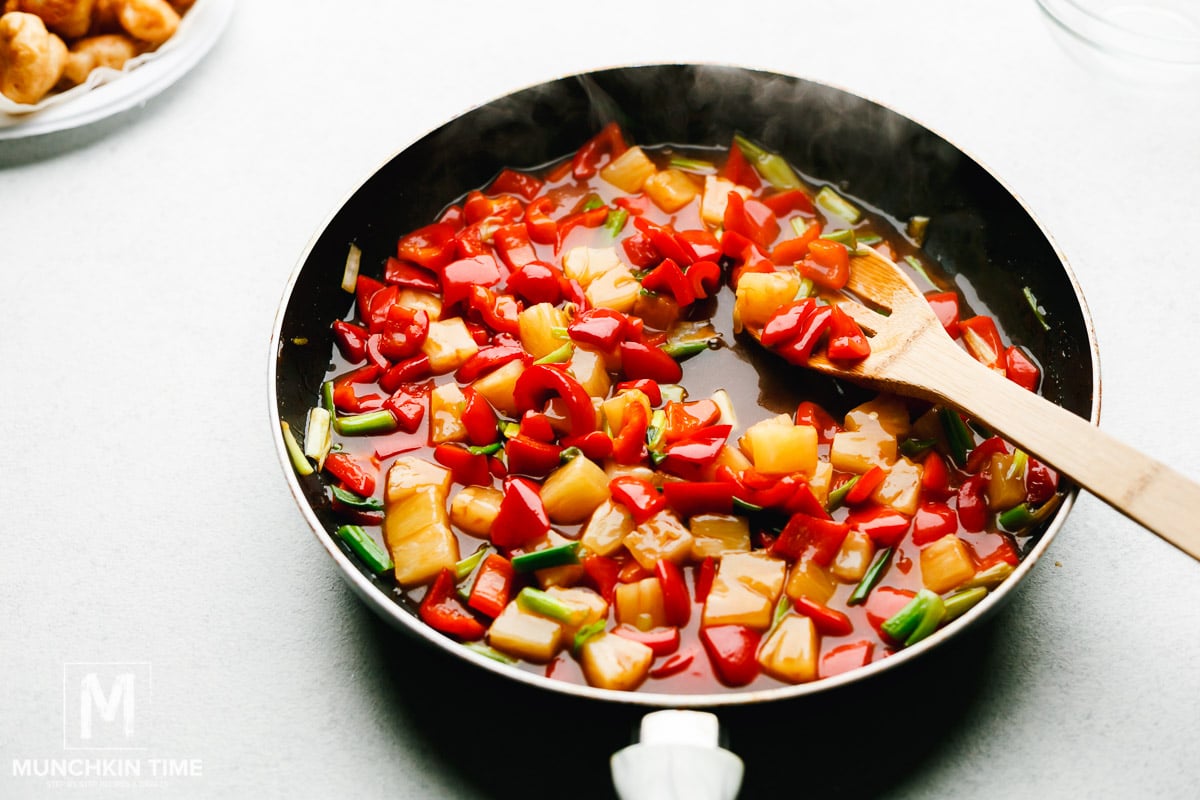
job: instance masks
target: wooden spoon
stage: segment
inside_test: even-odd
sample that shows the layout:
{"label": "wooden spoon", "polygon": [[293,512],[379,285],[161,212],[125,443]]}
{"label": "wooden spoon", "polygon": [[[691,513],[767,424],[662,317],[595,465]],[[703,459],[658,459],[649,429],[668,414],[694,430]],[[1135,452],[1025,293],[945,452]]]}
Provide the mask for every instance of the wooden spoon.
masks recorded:
{"label": "wooden spoon", "polygon": [[841,304],[871,338],[871,355],[857,364],[831,363],[821,351],[812,355],[808,366],[823,372],[886,391],[915,396],[953,406],[1030,453],[1186,553],[1200,561],[1200,486],[1167,466],[1114,439],[1084,419],[1023,388],[973,358],[949,337],[921,292],[901,269],[871,248],[860,246],[852,256],[848,289],[875,308],[891,313],[882,314],[852,300]]}

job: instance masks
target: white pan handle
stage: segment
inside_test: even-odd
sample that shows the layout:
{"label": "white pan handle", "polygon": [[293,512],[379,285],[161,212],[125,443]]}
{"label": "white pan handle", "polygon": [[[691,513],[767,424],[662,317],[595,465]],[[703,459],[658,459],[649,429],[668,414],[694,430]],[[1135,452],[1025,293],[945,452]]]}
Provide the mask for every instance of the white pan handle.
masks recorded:
{"label": "white pan handle", "polygon": [[741,785],[744,768],[741,758],[719,746],[720,731],[718,718],[711,713],[685,710],[667,710],[649,713],[642,719],[638,743],[620,750],[611,757],[610,767],[615,788],[620,800],[735,800]]}

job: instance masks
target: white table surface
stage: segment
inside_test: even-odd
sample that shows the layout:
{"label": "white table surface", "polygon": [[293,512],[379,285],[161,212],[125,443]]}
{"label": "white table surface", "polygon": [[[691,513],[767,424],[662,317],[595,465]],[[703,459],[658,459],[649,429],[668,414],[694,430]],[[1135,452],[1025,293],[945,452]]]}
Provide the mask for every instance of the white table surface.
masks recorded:
{"label": "white table surface", "polygon": [[[389,156],[451,116],[512,90],[576,71],[629,63],[710,61],[765,68],[831,83],[881,101],[931,127],[975,156],[1020,195],[1065,252],[1087,299],[1098,335],[1104,384],[1102,428],[1200,479],[1199,367],[1194,338],[1200,267],[1192,253],[1200,225],[1200,83],[1173,75],[1129,76],[1066,49],[1033,1],[815,2],[580,4],[259,1],[239,4],[221,41],[188,76],[143,107],[81,130],[0,144],[0,415],[5,455],[0,468],[0,797],[511,797],[523,786],[572,797],[611,797],[606,757],[629,742],[640,711],[562,699],[476,673],[386,629],[346,588],[287,494],[268,424],[266,374],[270,328],[284,285],[307,241],[343,197]],[[893,679],[808,701],[721,712],[731,747],[747,761],[746,796],[835,797],[1196,797],[1200,777],[1200,565],[1085,494],[1042,563],[995,619]],[[63,684],[76,663],[148,663],[153,674],[152,722],[140,782],[101,776],[71,788],[21,771],[81,755],[64,747],[64,706],[78,689]],[[186,774],[150,780],[147,758],[186,762]]]}

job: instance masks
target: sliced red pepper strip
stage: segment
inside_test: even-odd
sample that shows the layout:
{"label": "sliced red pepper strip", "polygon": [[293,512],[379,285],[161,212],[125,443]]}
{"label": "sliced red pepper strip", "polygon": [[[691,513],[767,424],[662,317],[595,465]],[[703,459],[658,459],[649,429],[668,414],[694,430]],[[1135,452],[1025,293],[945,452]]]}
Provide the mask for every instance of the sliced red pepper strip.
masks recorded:
{"label": "sliced red pepper strip", "polygon": [[732,428],[730,425],[712,425],[696,431],[686,438],[668,445],[663,451],[663,457],[658,467],[663,471],[688,480],[700,480],[719,455]]}
{"label": "sliced red pepper strip", "polygon": [[389,257],[385,264],[385,280],[391,284],[431,292],[440,292],[440,283],[437,276],[433,272],[393,257]]}
{"label": "sliced red pepper strip", "polygon": [[762,185],[757,172],[746,159],[740,147],[734,141],[728,149],[728,155],[718,174],[722,177],[736,184],[753,189],[757,189]]}
{"label": "sliced red pepper strip", "polygon": [[526,227],[523,223],[499,227],[493,232],[492,243],[497,253],[510,270],[516,270],[538,259]]}
{"label": "sliced red pepper strip", "polygon": [[808,254],[812,242],[818,239],[822,230],[821,224],[814,220],[808,226],[799,236],[784,240],[776,245],[771,251],[770,256],[772,262],[778,265],[785,266],[792,265],[803,261]]}
{"label": "sliced red pepper strip", "polygon": [[565,448],[576,447],[590,460],[598,462],[612,455],[614,447],[612,439],[602,431],[593,431],[580,437],[565,437],[560,440]]}
{"label": "sliced red pepper strip", "polygon": [[779,223],[772,209],[757,200],[744,198],[736,191],[729,192],[723,223],[725,229],[743,235],[764,251],[769,250],[780,231]]}
{"label": "sliced red pepper strip", "polygon": [[852,670],[870,663],[874,650],[874,642],[867,640],[862,640],[857,642],[841,645],[830,650],[822,655],[820,667],[820,677],[826,678]]}
{"label": "sliced red pepper strip", "polygon": [[859,480],[852,486],[845,496],[844,501],[849,505],[857,505],[866,501],[886,477],[887,473],[882,467],[876,465],[860,476]]}
{"label": "sliced red pepper strip", "polygon": [[613,628],[611,633],[626,639],[639,642],[648,646],[656,657],[668,656],[676,652],[680,646],[681,637],[679,629],[673,626],[654,628],[645,632],[626,623]]}
{"label": "sliced red pepper strip", "polygon": [[958,520],[956,512],[945,503],[932,500],[926,500],[921,502],[913,519],[912,539],[914,544],[922,547],[958,530]]}
{"label": "sliced red pepper strip", "polygon": [[669,401],[664,408],[666,419],[665,440],[669,443],[684,439],[701,429],[714,424],[720,417],[720,409],[714,401],[706,398],[701,400],[680,402]]}
{"label": "sliced red pepper strip", "polygon": [[844,244],[826,239],[815,238],[809,243],[807,256],[798,266],[800,273],[819,286],[834,290],[842,290],[849,279],[849,252]]}
{"label": "sliced red pepper strip", "polygon": [[482,638],[486,631],[485,626],[468,611],[457,598],[455,591],[455,576],[452,570],[444,568],[427,591],[418,609],[419,617],[428,625],[438,631],[461,640],[470,641]]}
{"label": "sliced red pepper strip", "polygon": [[815,214],[815,209],[811,200],[806,193],[799,189],[782,190],[760,199],[762,203],[772,210],[777,217],[783,217],[795,210],[807,215]]}
{"label": "sliced red pepper strip", "polygon": [[503,611],[511,598],[511,592],[514,576],[514,572],[510,561],[497,553],[489,553],[480,566],[466,604],[472,609],[494,619]]}
{"label": "sliced red pepper strip", "polygon": [[761,638],[761,633],[743,625],[727,624],[700,628],[701,640],[713,666],[714,672],[723,683],[732,686],[743,686],[750,683],[759,673],[759,665],[756,659],[756,655]]}
{"label": "sliced red pepper strip", "polygon": [[495,258],[489,254],[453,261],[444,267],[442,283],[443,287],[442,303],[445,308],[449,308],[471,297],[473,286],[490,287],[500,282],[503,277]]}
{"label": "sliced red pepper strip", "polygon": [[1006,376],[1011,380],[1027,390],[1036,392],[1040,382],[1041,374],[1040,369],[1021,348],[1014,345],[1007,348],[1005,352]]}
{"label": "sliced red pepper strip", "polygon": [[549,215],[555,206],[554,201],[548,195],[535,199],[527,205],[525,211],[525,223],[528,234],[531,240],[540,244],[555,244],[557,240],[557,222]]}
{"label": "sliced red pepper strip", "polygon": [[620,382],[616,385],[615,392],[618,393],[635,389],[643,392],[647,397],[652,407],[656,407],[662,404],[662,398],[661,389],[656,381],[645,379],[630,381],[624,381]]}
{"label": "sliced red pepper strip", "polygon": [[642,279],[642,288],[651,291],[669,293],[681,307],[689,306],[696,299],[690,282],[678,265],[674,260],[668,258],[663,261]]}
{"label": "sliced red pepper strip", "polygon": [[363,320],[371,334],[378,333],[382,331],[387,318],[387,313],[396,302],[399,295],[399,287],[388,285],[381,288],[370,295],[366,302],[366,311]]}
{"label": "sliced red pepper strip", "polygon": [[815,307],[805,320],[800,336],[787,343],[775,348],[775,352],[791,363],[798,365],[806,364],[814,348],[828,327],[832,309],[828,306]]}
{"label": "sliced red pepper strip", "polygon": [[703,261],[710,261],[715,263],[722,253],[719,239],[711,232],[706,229],[686,229],[677,232],[676,236],[695,256],[694,264]]}
{"label": "sliced red pepper strip", "polygon": [[832,305],[831,309],[829,333],[829,339],[826,349],[826,354],[829,359],[837,361],[859,361],[870,355],[870,345],[865,335],[856,322],[837,305]]}
{"label": "sliced red pepper strip", "polygon": [[466,401],[461,420],[467,432],[468,441],[473,445],[484,446],[496,442],[499,437],[496,414],[486,399],[468,386],[463,391]]}
{"label": "sliced red pepper strip", "polygon": [[566,414],[569,425],[569,436],[582,436],[596,429],[596,414],[589,395],[576,379],[563,370],[547,364],[535,364],[521,374],[514,385],[514,402],[521,414],[528,410],[542,411],[547,401],[556,395],[562,398],[566,407]]}
{"label": "sliced red pepper strip", "polygon": [[556,238],[556,253],[561,249],[569,234],[576,227],[594,228],[598,227],[604,223],[609,211],[608,206],[601,206],[596,208],[570,215],[561,220],[557,223]]}
{"label": "sliced red pepper strip", "polygon": [[925,295],[927,301],[949,336],[953,339],[957,339],[961,332],[959,327],[960,313],[958,296],[956,292],[932,292]]}
{"label": "sliced red pepper strip", "polygon": [[529,201],[536,197],[544,185],[543,181],[529,174],[505,168],[497,176],[490,185],[487,190],[489,194],[496,194],[505,193],[518,195]]}
{"label": "sliced red pepper strip", "polygon": [[850,530],[850,524],[797,513],[792,516],[770,548],[771,554],[795,561],[811,558],[814,562],[823,567],[828,566],[833,560]]}
{"label": "sliced red pepper strip", "polygon": [[795,424],[800,425],[806,424],[816,428],[818,435],[818,443],[823,444],[831,443],[834,435],[844,430],[829,413],[819,405],[810,401],[800,401],[795,416]]}
{"label": "sliced red pepper strip", "polygon": [[617,122],[613,121],[607,124],[578,150],[572,160],[571,165],[573,177],[577,180],[585,180],[593,176],[599,168],[603,157],[607,156],[610,161],[620,156],[627,149],[620,126]]}
{"label": "sliced red pepper strip", "polygon": [[690,619],[692,602],[688,589],[681,570],[675,563],[666,559],[659,559],[654,569],[662,590],[666,624],[679,627],[686,626]]}
{"label": "sliced red pepper strip", "polygon": [[664,257],[654,245],[650,237],[641,233],[622,239],[622,245],[627,261],[633,266],[643,269],[653,266]]}
{"label": "sliced red pepper strip", "polygon": [[988,464],[993,454],[1008,454],[1007,443],[998,436],[992,436],[982,442],[971,450],[965,465],[966,471],[970,473],[978,473]]}
{"label": "sliced red pepper strip", "polygon": [[939,453],[931,451],[925,457],[922,463],[922,483],[921,490],[924,495],[936,500],[945,500],[953,493],[950,487],[950,474],[943,458]]}
{"label": "sliced red pepper strip", "polygon": [[631,402],[627,404],[621,429],[613,439],[613,456],[618,464],[627,465],[640,463],[646,455],[646,436],[648,425],[648,417],[645,407],[639,402]]}
{"label": "sliced red pepper strip", "polygon": [[969,353],[976,359],[992,370],[1004,374],[1005,370],[1004,358],[1005,350],[994,320],[990,316],[980,315],[965,320],[961,320],[959,324],[963,341]]}
{"label": "sliced red pepper strip", "polygon": [[1011,543],[1005,538],[1001,538],[995,550],[983,558],[980,558],[976,567],[977,572],[983,572],[991,567],[1001,563],[1017,566],[1020,561],[1020,557]]}
{"label": "sliced red pepper strip", "polygon": [[605,351],[612,351],[624,337],[627,329],[627,318],[619,312],[605,308],[596,308],[587,310],[567,326],[567,332],[571,339],[577,342],[593,345]]}
{"label": "sliced red pepper strip", "polygon": [[806,596],[801,596],[793,601],[793,607],[799,613],[809,617],[820,634],[827,636],[846,636],[853,632],[854,625],[845,614],[815,601]]}
{"label": "sliced red pepper strip", "polygon": [[660,348],[648,346],[639,342],[626,341],[620,344],[622,371],[628,379],[635,380],[644,378],[667,384],[678,383],[682,377],[682,366]]}
{"label": "sliced red pepper strip", "polygon": [[507,294],[498,294],[482,285],[472,285],[470,289],[469,307],[478,313],[487,327],[494,331],[516,335],[519,331],[519,320],[520,306],[512,296]]}
{"label": "sliced red pepper strip", "polygon": [[668,225],[659,225],[644,217],[635,217],[634,222],[635,227],[649,239],[654,248],[662,258],[673,260],[680,266],[688,266],[697,260],[695,252],[687,241],[679,238],[673,228]]}
{"label": "sliced red pepper strip", "polygon": [[465,221],[469,226],[487,219],[503,223],[511,223],[521,219],[524,213],[524,206],[517,198],[505,195],[494,197],[488,197],[477,190],[472,190],[466,197],[463,207]]}
{"label": "sliced red pepper strip", "polygon": [[369,324],[370,318],[370,301],[376,292],[384,288],[384,283],[359,273],[355,287],[356,303],[359,319],[365,324]]}
{"label": "sliced red pepper strip", "polygon": [[528,353],[518,345],[502,345],[482,348],[464,362],[455,373],[455,378],[459,383],[468,384],[504,365],[515,360],[529,358]]}
{"label": "sliced red pepper strip", "polygon": [[714,295],[718,292],[721,284],[721,271],[719,266],[715,261],[707,260],[702,260],[694,263],[687,268],[686,275],[695,298],[705,299]]}
{"label": "sliced red pepper strip", "polygon": [[977,474],[970,477],[960,485],[957,495],[956,506],[961,527],[968,532],[980,532],[986,527],[988,512],[984,491],[988,483],[987,475]]}
{"label": "sliced red pepper strip", "polygon": [[714,581],[717,566],[716,559],[711,556],[706,556],[694,569],[694,590],[695,602],[703,604],[706,600]]}
{"label": "sliced red pepper strip", "polygon": [[434,448],[434,460],[451,471],[453,481],[465,485],[491,486],[492,479],[487,456],[480,454],[473,454],[463,445],[452,443],[443,443]]}
{"label": "sliced red pepper strip", "polygon": [[536,440],[526,435],[521,434],[508,440],[504,445],[508,475],[524,475],[539,478],[544,478],[560,466],[562,447],[551,443]]}
{"label": "sliced red pepper strip", "polygon": [[889,507],[878,506],[852,511],[846,520],[852,528],[868,535],[878,547],[891,547],[899,543],[911,526],[911,518]]}
{"label": "sliced red pepper strip", "polygon": [[456,230],[453,225],[443,222],[436,222],[411,232],[399,239],[397,247],[397,257],[437,273],[453,259],[455,250],[455,238]]}
{"label": "sliced red pepper strip", "polygon": [[349,362],[354,363],[362,361],[365,357],[367,339],[369,332],[363,327],[340,320],[335,320],[332,325],[334,339],[339,351]]}
{"label": "sliced red pepper strip", "polygon": [[667,481],[661,486],[667,503],[680,517],[686,519],[696,515],[708,513],[727,514],[732,513],[735,488],[733,484],[725,481],[697,482],[685,481]]}
{"label": "sliced red pepper strip", "polygon": [[547,536],[550,530],[550,523],[540,496],[537,484],[525,478],[511,476],[505,479],[503,495],[497,515],[490,530],[491,540],[497,547],[510,548],[519,547],[533,540]]}
{"label": "sliced red pepper strip", "polygon": [[764,325],[760,337],[761,344],[767,348],[773,348],[778,345],[797,338],[803,333],[804,325],[816,307],[815,299],[811,298],[805,298],[784,306],[773,312]]}
{"label": "sliced red pepper strip", "polygon": [[339,480],[349,489],[359,496],[368,497],[373,495],[376,483],[376,471],[366,467],[348,453],[339,451],[328,454],[324,463],[324,469]]}
{"label": "sliced red pepper strip", "polygon": [[635,524],[641,524],[665,507],[667,500],[654,484],[647,480],[628,475],[613,478],[608,486],[614,500],[628,508]]}
{"label": "sliced red pepper strip", "polygon": [[581,562],[586,576],[592,587],[611,605],[615,599],[615,588],[619,580],[620,565],[618,561],[610,557],[593,554],[586,554],[581,557]]}
{"label": "sliced red pepper strip", "polygon": [[455,237],[455,252],[454,257],[460,259],[492,254],[490,248],[483,240],[482,223],[478,222],[467,226],[458,232]]}
{"label": "sliced red pepper strip", "polygon": [[506,289],[531,305],[542,303],[549,303],[554,306],[562,300],[562,289],[560,283],[563,277],[562,271],[553,266],[542,261],[530,260],[517,269],[507,278]]}
{"label": "sliced red pepper strip", "polygon": [[1028,502],[1035,504],[1040,504],[1050,499],[1057,490],[1058,482],[1058,474],[1049,467],[1031,457],[1028,459],[1025,476],[1026,489]]}

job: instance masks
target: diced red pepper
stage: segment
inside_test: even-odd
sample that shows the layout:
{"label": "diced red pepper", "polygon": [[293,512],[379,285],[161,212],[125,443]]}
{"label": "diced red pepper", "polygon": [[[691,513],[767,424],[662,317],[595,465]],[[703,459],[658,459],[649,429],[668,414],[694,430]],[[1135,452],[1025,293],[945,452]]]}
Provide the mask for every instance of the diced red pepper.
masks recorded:
{"label": "diced red pepper", "polygon": [[756,655],[761,638],[761,633],[743,625],[728,624],[724,625],[701,627],[700,637],[718,678],[724,683],[731,686],[743,686],[749,684],[759,674],[759,665],[756,659]]}
{"label": "diced red pepper", "polygon": [[562,247],[570,232],[577,227],[592,228],[598,227],[605,222],[609,210],[607,206],[600,206],[593,209],[572,214],[558,221],[556,232],[556,242],[555,251],[558,252]]}
{"label": "diced red pepper", "polygon": [[343,483],[349,490],[362,497],[371,497],[374,493],[376,482],[376,470],[365,466],[349,453],[342,451],[334,451],[327,456],[324,463],[324,469]]}
{"label": "diced red pepper", "polygon": [[461,259],[492,254],[490,248],[483,240],[482,222],[477,222],[467,226],[458,232],[455,237],[455,250],[454,257]]}
{"label": "diced red pepper", "polygon": [[698,260],[695,251],[687,240],[680,238],[675,230],[669,225],[659,225],[644,217],[635,217],[634,226],[644,235],[648,238],[661,258],[673,260],[681,267],[686,267]]}
{"label": "diced red pepper", "polygon": [[845,614],[813,600],[806,596],[801,596],[793,601],[793,607],[799,613],[809,617],[820,634],[827,636],[846,636],[853,632],[854,625]]}
{"label": "diced red pepper", "polygon": [[741,194],[735,191],[729,192],[722,225],[726,231],[732,231],[744,236],[764,251],[769,249],[780,231],[779,224],[771,208],[756,200],[743,198]]}
{"label": "diced red pepper", "polygon": [[465,446],[454,443],[444,443],[436,446],[434,450],[434,460],[451,471],[453,481],[465,485],[475,485],[488,486],[492,485],[492,476],[486,455],[471,453]]}
{"label": "diced red pepper", "polygon": [[791,189],[777,192],[762,198],[761,202],[772,210],[777,217],[783,217],[795,210],[804,214],[811,215],[816,212],[811,200],[806,193],[799,189]]}
{"label": "diced red pepper", "polygon": [[689,305],[696,299],[691,284],[676,262],[670,259],[665,259],[653,270],[644,276],[641,287],[649,291],[669,293],[681,307]]}
{"label": "diced red pepper", "polygon": [[572,160],[572,174],[576,180],[585,180],[593,176],[599,168],[605,156],[611,161],[624,153],[627,148],[619,124],[614,121],[607,124],[578,150]]}
{"label": "diced red pepper", "polygon": [[826,239],[815,238],[809,243],[808,254],[798,267],[802,275],[810,279],[815,285],[834,290],[842,290],[849,279],[849,252],[844,244]]}
{"label": "diced red pepper", "polygon": [[635,524],[641,524],[665,507],[666,499],[654,484],[647,480],[624,474],[610,481],[609,487],[613,500],[622,504],[630,511]]}
{"label": "diced red pepper", "polygon": [[695,602],[703,604],[706,600],[714,581],[717,565],[716,559],[711,556],[706,556],[699,564],[694,567],[694,588]]}
{"label": "diced red pepper", "polygon": [[927,301],[949,336],[953,339],[957,339],[961,332],[959,327],[960,313],[958,296],[956,292],[932,292],[925,295]]}
{"label": "diced red pepper", "polygon": [[497,253],[510,270],[516,270],[538,259],[526,227],[523,223],[499,227],[493,232],[492,243]]}
{"label": "diced red pepper", "polygon": [[611,557],[592,554],[586,554],[581,557],[581,561],[586,577],[594,589],[611,605],[615,600],[615,588],[618,582],[618,577],[620,570],[620,563]]}
{"label": "diced red pepper", "polygon": [[495,194],[505,193],[518,195],[529,201],[534,199],[542,189],[545,182],[531,175],[506,168],[504,168],[488,187],[488,194]]}
{"label": "diced red pepper", "polygon": [[663,457],[658,467],[663,471],[688,480],[700,480],[719,455],[732,428],[730,425],[711,425],[695,431],[687,437],[667,445],[663,451]]}
{"label": "diced red pepper", "polygon": [[804,321],[800,335],[785,344],[777,346],[774,351],[790,363],[802,366],[806,364],[814,348],[828,327],[832,310],[828,305],[814,308]]}
{"label": "diced red pepper", "polygon": [[644,393],[647,397],[651,405],[655,407],[662,403],[662,397],[661,390],[657,382],[649,379],[641,379],[632,381],[623,381],[618,383],[615,388],[616,393],[632,390],[636,389]]}
{"label": "diced red pepper", "polygon": [[444,568],[427,591],[418,609],[419,617],[428,625],[438,631],[461,640],[470,641],[482,638],[486,631],[486,627],[468,611],[457,598],[455,590],[455,576],[452,570]]}
{"label": "diced red pepper", "polygon": [[809,558],[822,567],[830,566],[850,530],[849,524],[798,513],[792,516],[770,548],[771,554],[795,561]]}
{"label": "diced red pepper", "polygon": [[489,254],[452,261],[444,267],[443,278],[443,293],[442,297],[443,307],[449,308],[471,297],[473,286],[489,287],[499,283],[503,277],[495,258]]}
{"label": "diced red pepper", "polygon": [[721,270],[717,262],[709,260],[701,260],[690,265],[685,273],[695,298],[704,299],[715,295],[719,290],[721,283]]}
{"label": "diced red pepper", "polygon": [[627,261],[633,266],[644,269],[653,265],[663,258],[649,237],[642,232],[622,239],[622,247],[625,253]]}
{"label": "diced red pepper", "polygon": [[514,298],[507,294],[497,294],[483,285],[473,285],[470,289],[469,307],[478,313],[485,324],[493,331],[516,335],[519,331],[519,319],[520,307]]}
{"label": "diced red pepper", "polygon": [[495,552],[487,555],[480,567],[468,598],[468,606],[476,611],[494,619],[503,611],[510,599],[514,576],[514,572],[510,561]]}
{"label": "diced red pepper", "polygon": [[978,532],[983,530],[986,525],[988,512],[984,491],[988,483],[988,476],[981,474],[971,475],[958,489],[956,505],[960,524],[965,531],[972,532]]}
{"label": "diced red pepper", "polygon": [[509,548],[519,547],[533,540],[548,536],[550,529],[550,523],[539,493],[537,484],[525,478],[511,476],[505,479],[503,495],[497,515],[490,529],[491,541],[498,547]]}
{"label": "diced red pepper", "polygon": [[627,325],[627,318],[619,312],[605,308],[594,308],[586,311],[567,326],[568,334],[572,340],[597,347],[605,351],[612,351],[624,337]]}
{"label": "diced red pepper", "polygon": [[622,624],[613,628],[611,632],[615,635],[647,645],[653,651],[655,658],[670,655],[678,650],[681,639],[679,628],[673,626],[653,628],[647,631],[643,631],[631,625]]}
{"label": "diced red pepper", "polygon": [[760,342],[764,347],[771,348],[800,336],[805,322],[816,307],[815,301],[811,298],[804,299],[790,303],[774,311],[764,324],[760,338]]}
{"label": "diced red pepper", "polygon": [[402,384],[383,404],[396,418],[399,429],[410,434],[417,431],[425,414],[427,403],[427,397],[430,390],[428,385],[414,384]]}
{"label": "diced red pepper", "polygon": [[721,253],[719,240],[713,233],[706,229],[687,229],[676,232],[676,237],[689,247],[696,259],[688,270],[697,263],[707,261],[715,264]]}
{"label": "diced red pepper", "polygon": [[530,305],[544,303],[557,304],[562,298],[562,289],[559,283],[563,276],[560,270],[544,262],[532,260],[524,264],[510,275],[506,283],[507,289]]}
{"label": "diced red pepper", "polygon": [[998,436],[992,436],[982,442],[970,451],[965,466],[966,471],[970,473],[978,473],[989,464],[992,454],[1008,454],[1008,448],[1006,442]]}
{"label": "diced red pepper", "polygon": [[702,482],[680,481],[667,481],[662,486],[663,493],[669,506],[682,518],[686,519],[695,515],[707,513],[728,514],[732,513],[732,504],[735,488],[733,484],[725,481]]}
{"label": "diced red pepper", "polygon": [[529,357],[521,346],[507,345],[486,347],[479,350],[462,364],[455,373],[455,379],[460,383],[468,384],[504,365],[512,361]]}
{"label": "diced red pepper", "polygon": [[888,507],[878,506],[864,509],[857,509],[851,512],[846,521],[852,528],[868,535],[878,547],[892,547],[899,543],[911,526],[911,518]]}
{"label": "diced red pepper", "polygon": [[387,368],[379,380],[380,387],[391,394],[397,391],[403,384],[416,382],[433,374],[427,354],[421,353]]}
{"label": "diced red pepper", "polygon": [[977,360],[994,371],[1005,374],[1004,356],[1005,350],[994,320],[990,316],[981,315],[962,320],[959,324],[963,341],[969,353]]}
{"label": "diced red pepper", "polygon": [[456,231],[462,228],[465,222],[463,210],[461,206],[454,204],[447,208],[437,220],[437,222],[444,223],[451,225]]}
{"label": "diced red pepper", "polygon": [[687,670],[695,659],[695,652],[689,650],[676,653],[665,660],[662,664],[651,669],[648,674],[650,678],[660,679],[672,676]]}
{"label": "diced red pepper", "polygon": [[521,219],[524,213],[523,204],[515,197],[503,195],[495,197],[488,197],[476,189],[468,193],[463,206],[465,222],[470,225],[489,219],[503,223],[511,223]]}
{"label": "diced red pepper", "polygon": [[618,464],[627,465],[639,463],[645,456],[646,450],[646,435],[648,427],[648,416],[644,406],[639,402],[631,402],[627,404],[621,429],[613,439],[613,456]]}
{"label": "diced red pepper", "polygon": [[666,420],[665,440],[670,443],[687,438],[699,429],[713,425],[720,417],[720,409],[714,401],[706,398],[701,400],[680,402],[668,402],[664,409]]}
{"label": "diced red pepper", "polygon": [[379,342],[379,351],[391,361],[405,360],[419,351],[427,336],[429,328],[429,315],[424,309],[412,309],[396,304],[392,304],[388,310]]}
{"label": "diced red pepper", "polygon": [[560,440],[564,448],[577,447],[590,461],[599,462],[613,454],[613,439],[602,431],[593,431],[580,437],[565,437]]}
{"label": "diced red pepper", "polygon": [[655,567],[655,573],[660,583],[663,596],[665,619],[668,625],[681,627],[686,626],[690,619],[692,602],[681,570],[675,563],[666,559],[659,559]]}
{"label": "diced red pepper", "polygon": [[728,156],[718,174],[722,177],[736,184],[753,189],[757,189],[761,186],[761,182],[755,169],[746,159],[740,148],[734,143],[728,148]]}
{"label": "diced red pepper", "polygon": [[397,247],[397,257],[437,273],[453,259],[455,251],[455,238],[456,230],[453,225],[443,222],[436,222],[411,232],[399,239]]}
{"label": "diced red pepper", "polygon": [[368,331],[360,326],[340,320],[335,320],[332,325],[334,339],[339,351],[349,362],[354,363],[362,361],[365,357],[365,351]]}
{"label": "diced red pepper", "polygon": [[950,486],[950,476],[949,471],[942,456],[935,451],[930,451],[925,457],[922,463],[922,494],[937,500],[946,500],[953,492]]}
{"label": "diced red pepper", "polygon": [[1006,376],[1011,380],[1027,390],[1036,392],[1040,381],[1041,375],[1040,369],[1021,348],[1014,345],[1007,348],[1005,352]]}
{"label": "diced red pepper", "polygon": [[554,202],[549,196],[543,196],[527,204],[525,211],[525,223],[528,234],[532,241],[541,244],[554,244],[557,240],[557,223],[549,214],[554,208]]}
{"label": "diced red pepper", "polygon": [[596,429],[596,414],[589,395],[576,379],[563,370],[547,364],[535,364],[519,375],[514,387],[514,403],[521,413],[531,410],[541,411],[548,400],[555,396],[563,398],[570,436],[582,436]]}
{"label": "diced red pepper", "polygon": [[549,418],[546,414],[529,410],[521,418],[519,425],[519,433],[536,441],[549,443],[558,438]]}
{"label": "diced red pepper", "polygon": [[861,475],[845,496],[844,501],[849,505],[858,505],[866,501],[887,476],[887,472],[882,467],[875,465],[865,473]]}
{"label": "diced red pepper", "polygon": [[882,624],[895,615],[915,597],[915,592],[888,586],[881,586],[872,591],[868,597],[866,604],[866,616],[868,621],[884,641],[889,641],[882,630]]}
{"label": "diced red pepper", "polygon": [[562,448],[557,445],[537,440],[525,435],[519,435],[508,440],[505,444],[505,453],[508,472],[511,475],[525,475],[539,478],[543,478],[560,466]]}
{"label": "diced red pepper", "polygon": [[815,427],[818,433],[818,443],[823,444],[831,443],[834,435],[844,430],[829,413],[819,405],[810,401],[800,401],[795,416],[795,424],[800,425],[806,424]]}
{"label": "diced red pepper", "polygon": [[867,640],[841,645],[830,650],[821,657],[820,671],[820,678],[826,678],[855,669],[870,663],[874,649],[874,642]]}
{"label": "diced red pepper", "polygon": [[999,541],[994,551],[979,560],[976,566],[977,572],[982,572],[1000,563],[1004,563],[1016,567],[1020,562],[1020,558],[1016,550],[1007,538],[997,534]]}
{"label": "diced red pepper", "polygon": [[958,520],[956,512],[945,503],[927,499],[920,504],[913,519],[912,537],[913,543],[919,546],[923,546],[939,539],[948,534],[957,532],[958,526]]}
{"label": "diced red pepper", "polygon": [[1040,504],[1050,499],[1057,490],[1058,482],[1058,474],[1052,468],[1032,458],[1028,459],[1025,476],[1025,482],[1028,502],[1035,504]]}
{"label": "diced red pepper", "polygon": [[496,442],[499,436],[496,414],[486,399],[468,386],[463,391],[466,401],[461,420],[467,432],[467,439],[472,445],[483,446]]}
{"label": "diced red pepper", "polygon": [[356,305],[359,318],[365,325],[369,325],[370,317],[370,301],[376,292],[384,288],[384,283],[359,273],[355,285]]}
{"label": "diced red pepper", "polygon": [[870,345],[865,335],[857,323],[838,305],[833,305],[830,316],[829,339],[826,349],[827,358],[836,361],[858,361],[870,355]]}
{"label": "diced red pepper", "polygon": [[660,348],[648,346],[639,342],[626,341],[620,343],[622,370],[626,377],[633,380],[645,378],[653,380],[661,384],[665,383],[669,384],[678,383],[682,377],[682,369],[678,362]]}
{"label": "diced red pepper", "polygon": [[428,270],[390,256],[385,263],[385,279],[388,283],[403,287],[411,288],[431,292],[437,292],[441,289],[438,276]]}

